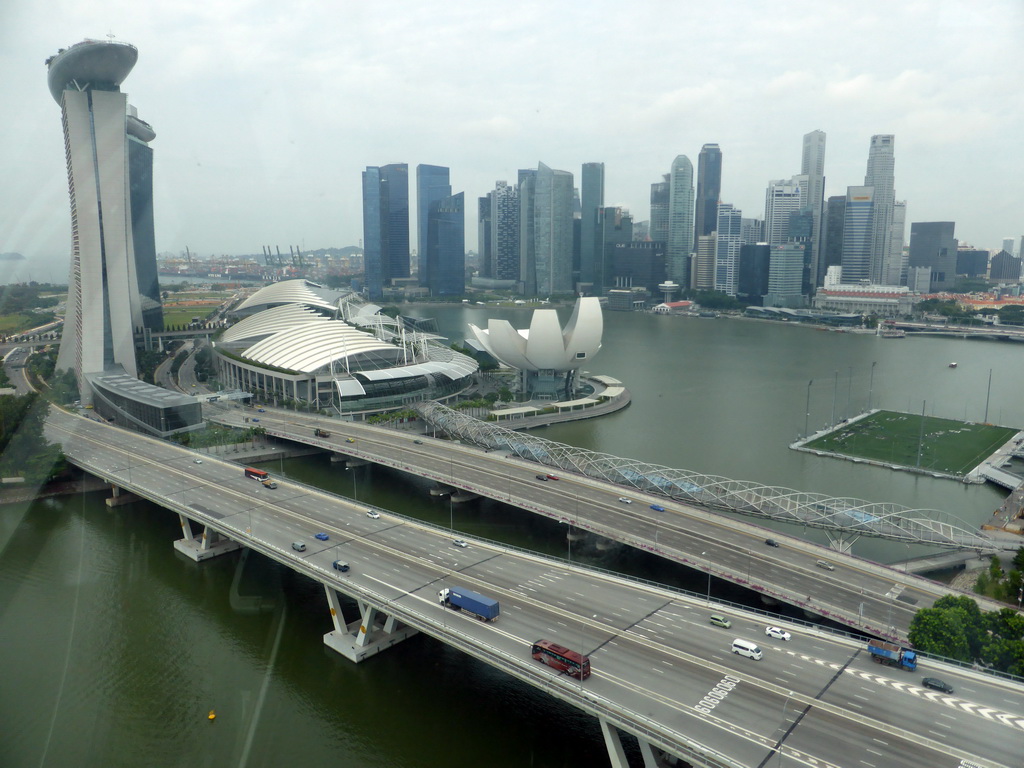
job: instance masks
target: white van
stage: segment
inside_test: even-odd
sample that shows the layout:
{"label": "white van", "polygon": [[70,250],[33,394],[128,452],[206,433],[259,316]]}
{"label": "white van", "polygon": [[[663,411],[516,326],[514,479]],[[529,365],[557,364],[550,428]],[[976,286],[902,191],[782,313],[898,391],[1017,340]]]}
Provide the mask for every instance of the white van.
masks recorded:
{"label": "white van", "polygon": [[734,639],[732,646],[732,652],[741,655],[746,656],[755,660],[761,660],[763,655],[762,650],[754,643],[740,639]]}

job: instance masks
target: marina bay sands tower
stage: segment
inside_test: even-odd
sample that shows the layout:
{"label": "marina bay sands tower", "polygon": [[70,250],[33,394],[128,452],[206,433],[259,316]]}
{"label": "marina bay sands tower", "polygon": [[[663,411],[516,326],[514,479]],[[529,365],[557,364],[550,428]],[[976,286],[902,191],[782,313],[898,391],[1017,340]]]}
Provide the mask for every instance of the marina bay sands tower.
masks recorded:
{"label": "marina bay sands tower", "polygon": [[[71,210],[72,244],[68,299],[57,369],[75,371],[84,404],[94,400],[88,376],[121,369],[130,376],[137,376],[134,332],[144,327],[143,298],[149,302],[156,287],[155,252],[153,245],[151,170],[151,152],[147,144],[156,136],[151,127],[137,118],[119,87],[137,61],[137,48],[122,42],[85,40],[47,59],[49,89],[55,101],[61,105]],[[147,284],[140,292],[140,274]]]}

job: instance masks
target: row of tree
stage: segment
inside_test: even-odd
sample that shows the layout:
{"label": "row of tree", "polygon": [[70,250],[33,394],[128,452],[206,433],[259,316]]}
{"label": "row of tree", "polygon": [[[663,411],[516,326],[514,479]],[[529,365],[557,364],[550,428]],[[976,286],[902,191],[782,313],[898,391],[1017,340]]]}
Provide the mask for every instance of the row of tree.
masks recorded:
{"label": "row of tree", "polygon": [[1024,676],[1024,615],[1009,607],[983,613],[975,600],[967,596],[947,595],[935,601],[932,607],[918,611],[911,623],[908,638],[915,649],[968,663],[981,665],[1018,676]]}

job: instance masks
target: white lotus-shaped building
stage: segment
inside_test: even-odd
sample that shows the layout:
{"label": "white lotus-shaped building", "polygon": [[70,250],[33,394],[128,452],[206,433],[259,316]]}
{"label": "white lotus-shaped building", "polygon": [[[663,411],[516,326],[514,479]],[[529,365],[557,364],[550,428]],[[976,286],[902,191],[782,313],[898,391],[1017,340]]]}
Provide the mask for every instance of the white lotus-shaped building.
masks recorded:
{"label": "white lotus-shaped building", "polygon": [[486,330],[469,323],[469,328],[480,345],[498,361],[522,372],[524,390],[539,396],[563,396],[571,398],[577,372],[581,365],[593,358],[602,347],[603,319],[599,300],[596,296],[577,299],[572,315],[564,329],[560,325],[556,310],[547,309],[534,311],[529,328],[516,330],[507,320],[490,319]]}

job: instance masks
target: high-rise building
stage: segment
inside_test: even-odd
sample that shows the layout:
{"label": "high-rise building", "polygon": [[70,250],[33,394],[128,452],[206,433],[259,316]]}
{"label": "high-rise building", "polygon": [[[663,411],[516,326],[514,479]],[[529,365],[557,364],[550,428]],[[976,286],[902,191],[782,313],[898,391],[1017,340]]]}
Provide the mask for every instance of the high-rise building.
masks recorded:
{"label": "high-rise building", "polygon": [[743,217],[741,224],[741,235],[743,244],[754,245],[765,241],[765,232],[764,221],[759,218],[753,218]]}
{"label": "high-rise building", "polygon": [[715,290],[734,296],[737,292],[739,265],[739,255],[742,244],[742,211],[727,203],[719,203],[716,232]]}
{"label": "high-rise building", "polygon": [[653,241],[668,243],[669,226],[670,174],[663,174],[663,181],[651,184],[650,203],[650,238]]}
{"label": "high-rise building", "polygon": [[841,266],[842,260],[843,234],[846,199],[845,195],[829,197],[826,203],[824,216],[816,285],[823,285],[826,272],[829,267],[836,266]]}
{"label": "high-rise building", "polygon": [[440,166],[420,164],[416,167],[417,206],[417,268],[419,284],[423,286],[428,285],[430,279],[426,272],[427,225],[431,206],[437,201],[451,196],[449,168]]}
{"label": "high-rise building", "polygon": [[[1002,250],[1012,255],[1014,254],[1015,238],[1011,237],[1003,238],[1002,243]],[[1024,256],[1024,253],[1020,254]]]}
{"label": "high-rise building", "polygon": [[492,225],[492,210],[494,191],[478,199],[477,223],[479,275],[483,278],[493,278],[495,269],[493,258],[492,240],[493,236]]}
{"label": "high-rise building", "polygon": [[604,195],[605,173],[604,163],[591,162],[582,164],[580,197],[581,205],[580,238],[580,269],[579,282],[593,286],[595,293],[599,294],[604,286],[604,254],[599,238],[601,211],[604,206]]}
{"label": "high-rise building", "polygon": [[709,235],[703,235],[698,238],[697,250],[694,257],[692,275],[690,286],[696,290],[714,290],[715,286],[717,239],[717,233],[713,232]]}
{"label": "high-rise building", "polygon": [[698,158],[698,168],[693,252],[697,250],[698,237],[712,234],[717,223],[717,207],[721,193],[722,152],[717,144],[704,144]]}
{"label": "high-rise building", "polygon": [[804,306],[804,294],[803,294],[805,267],[808,261],[805,243],[788,242],[782,245],[771,247],[768,280],[768,289],[764,302],[764,306],[793,308]]}
{"label": "high-rise building", "polygon": [[1002,251],[992,256],[989,267],[989,279],[996,281],[1001,281],[1018,282],[1021,277],[1021,273],[1022,259],[1014,257],[1006,251]]}
{"label": "high-rise building", "polygon": [[681,285],[689,285],[689,258],[694,241],[694,200],[693,169],[691,161],[684,155],[678,155],[673,162],[669,176],[669,219],[667,249],[667,262],[670,279]]}
{"label": "high-rise building", "polygon": [[908,257],[904,247],[905,239],[906,201],[894,201],[891,231],[891,247],[883,269],[883,284],[896,286],[905,284],[908,264]]}
{"label": "high-rise building", "polygon": [[491,212],[490,216],[492,229],[491,250],[491,260],[493,267],[491,277],[501,280],[520,280],[520,214],[518,188],[503,181],[497,181],[495,189],[491,194]]}
{"label": "high-rise building", "polygon": [[129,105],[127,118],[128,156],[132,238],[135,264],[144,328],[153,331],[163,331],[163,315],[156,257],[153,203],[153,151],[149,144],[155,137],[155,133],[149,124],[139,119],[135,107]]}
{"label": "high-rise building", "polygon": [[957,252],[957,242],[954,236],[955,222],[912,222],[911,227],[911,236],[909,254],[909,268],[929,267],[931,271],[930,280],[930,289],[934,291],[942,291],[951,289],[955,283]]}
{"label": "high-rise building", "polygon": [[383,299],[383,286],[398,278],[408,278],[410,270],[408,180],[408,164],[392,164],[383,166],[368,166],[362,175],[364,250],[364,266],[367,291],[371,300]]}
{"label": "high-rise building", "polygon": [[785,243],[789,237],[788,228],[791,215],[807,207],[808,179],[803,175],[797,175],[788,180],[771,180],[766,190],[764,227],[765,231],[765,241],[774,246]]}
{"label": "high-rise building", "polygon": [[843,284],[878,283],[873,277],[873,247],[875,242],[874,211],[874,188],[870,186],[856,187],[850,186],[847,190],[844,207],[842,253],[841,258]]}
{"label": "high-rise building", "polygon": [[[826,145],[826,134],[820,130],[814,130],[804,135],[801,165],[801,174],[806,176],[808,180],[807,202],[811,209],[813,217],[813,228],[810,246],[810,270],[814,278],[815,286],[820,285],[823,278],[823,270],[818,267],[821,256],[821,247],[824,207],[824,186],[825,182],[824,169]],[[821,274],[821,278],[816,277]]]}
{"label": "high-rise building", "polygon": [[520,278],[526,295],[541,296],[573,292],[572,269],[573,245],[573,204],[574,196],[573,177],[570,172],[552,169],[540,162],[536,171],[520,172]]}
{"label": "high-rise building", "polygon": [[428,286],[432,297],[449,297],[462,296],[465,292],[465,235],[464,194],[460,192],[432,202],[427,217],[427,230],[425,266]]}
{"label": "high-rise building", "polygon": [[895,202],[894,177],[894,135],[873,135],[871,139],[864,186],[873,188],[872,244],[868,279],[874,284],[883,284],[886,264],[890,261],[894,248],[893,237],[893,209]]}
{"label": "high-rise building", "polygon": [[626,244],[633,240],[633,221],[629,211],[620,207],[604,207],[599,213],[598,235],[596,248],[599,252],[599,257],[595,260],[593,285],[596,293],[599,288],[604,289],[613,286],[613,266],[612,262],[615,245]]}
{"label": "high-rise building", "polygon": [[956,271],[957,276],[974,277],[985,277],[988,270],[989,252],[968,247],[962,247],[957,250]]}
{"label": "high-rise building", "polygon": [[643,287],[653,294],[657,294],[657,287],[666,280],[665,263],[665,243],[661,241],[635,241],[616,243],[611,246],[611,275],[614,285],[622,288]]}
{"label": "high-rise building", "polygon": [[72,219],[72,250],[65,324],[56,368],[75,372],[83,403],[91,403],[94,397],[87,376],[122,367],[131,377],[137,374],[133,331],[144,326],[132,229],[132,201],[129,176],[129,131],[139,132],[139,124],[129,126],[127,96],[118,88],[137,62],[137,48],[124,43],[86,40],[47,59],[49,89],[56,102],[61,105]]}
{"label": "high-rise building", "polygon": [[740,249],[738,279],[737,277],[737,298],[752,305],[763,306],[764,296],[769,292],[769,278],[771,247],[765,242],[755,244],[743,244]]}

